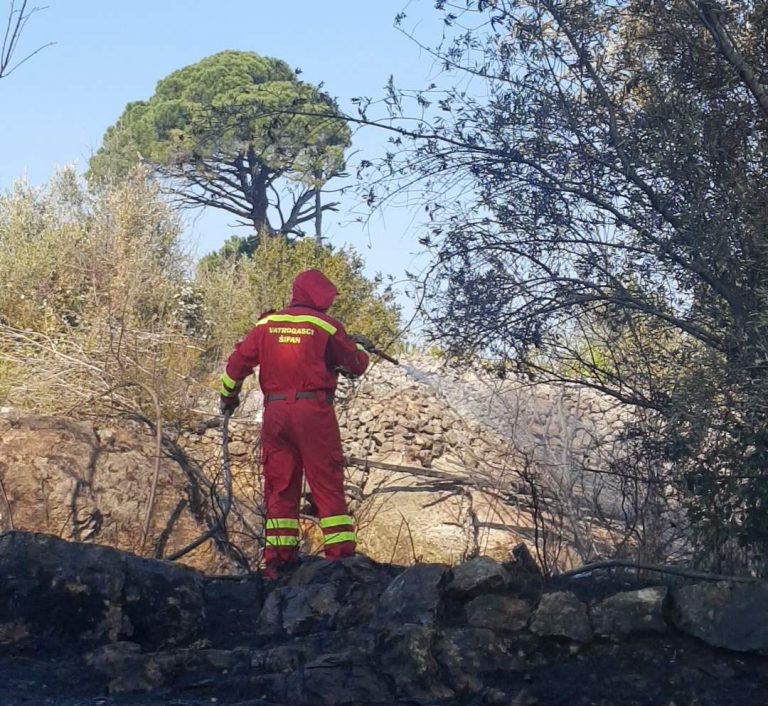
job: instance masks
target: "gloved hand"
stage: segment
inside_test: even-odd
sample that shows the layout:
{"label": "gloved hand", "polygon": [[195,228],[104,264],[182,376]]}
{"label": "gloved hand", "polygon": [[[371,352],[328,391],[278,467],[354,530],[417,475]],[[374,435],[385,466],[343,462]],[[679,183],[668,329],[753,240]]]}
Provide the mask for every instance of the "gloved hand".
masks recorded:
{"label": "gloved hand", "polygon": [[220,405],[219,407],[221,415],[227,412],[233,413],[239,405],[240,401],[239,394],[235,394],[228,396],[220,395]]}
{"label": "gloved hand", "polygon": [[370,339],[365,336],[359,334],[355,334],[350,336],[355,342],[363,347],[366,351],[370,352],[375,349],[375,345]]}

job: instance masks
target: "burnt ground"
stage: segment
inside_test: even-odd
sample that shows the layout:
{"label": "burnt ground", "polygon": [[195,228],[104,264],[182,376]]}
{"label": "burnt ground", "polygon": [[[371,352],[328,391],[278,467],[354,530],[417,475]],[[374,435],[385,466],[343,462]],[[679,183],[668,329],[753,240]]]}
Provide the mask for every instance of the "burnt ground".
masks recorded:
{"label": "burnt ground", "polygon": [[[517,628],[504,632],[501,622],[478,628],[468,624],[467,596],[451,586],[462,569],[419,564],[406,570],[373,564],[363,557],[343,562],[309,561],[276,585],[255,587],[250,582],[209,580],[200,594],[198,574],[174,565],[130,557],[106,548],[65,542],[48,536],[17,534],[5,537],[6,553],[0,552],[0,597],[5,613],[0,612],[0,706],[295,706],[395,706],[449,706],[768,706],[768,656],[716,649],[680,631],[668,620],[663,634],[631,637],[617,643],[597,638],[585,644]],[[535,604],[543,591],[571,591],[588,607],[615,593],[661,583],[658,576],[643,582],[625,574],[549,580],[511,566],[504,590]],[[106,638],[117,625],[104,607],[109,600],[129,616],[131,632],[119,632],[112,644],[112,680],[87,663],[84,657],[95,648],[103,658]],[[758,633],[768,614],[761,587],[746,630]],[[464,565],[464,577],[482,579],[480,559]],[[120,575],[142,601],[130,600],[112,577]]]}
{"label": "burnt ground", "polygon": [[[445,700],[406,700],[374,704],[420,704],[424,706],[500,704],[520,706],[768,706],[768,658],[713,649],[683,635],[671,634],[666,637],[641,638],[625,644],[596,643],[576,649],[568,645],[552,642],[547,654],[542,654],[542,666],[490,675],[485,695]],[[217,704],[248,706],[279,706],[274,702],[261,699],[259,676],[248,672],[223,674],[196,673],[184,675],[172,685],[149,692],[107,695],[107,680],[85,665],[80,654],[61,655],[63,647],[57,650],[18,645],[0,652],[0,706],[199,706]],[[375,706],[369,700],[364,706]]]}

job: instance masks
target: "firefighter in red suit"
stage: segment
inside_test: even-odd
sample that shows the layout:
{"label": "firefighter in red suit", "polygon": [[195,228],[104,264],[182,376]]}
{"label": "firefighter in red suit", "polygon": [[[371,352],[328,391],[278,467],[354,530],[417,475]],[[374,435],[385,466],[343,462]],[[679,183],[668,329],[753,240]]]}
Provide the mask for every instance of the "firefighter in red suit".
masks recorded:
{"label": "firefighter in red suit", "polygon": [[324,535],[324,555],[331,560],[354,555],[356,541],[353,520],[348,514],[343,487],[343,456],[338,424],[333,406],[333,398],[339,372],[354,377],[364,373],[370,361],[364,349],[373,347],[363,336],[349,337],[341,323],[326,313],[337,295],[337,288],[317,269],[299,273],[293,284],[292,301],[287,309],[263,315],[246,338],[235,346],[222,377],[221,410],[233,410],[238,406],[241,383],[258,365],[260,386],[264,396],[264,414],[261,434],[266,508],[265,545],[265,574],[273,578],[297,560],[299,543],[299,506],[303,468],[317,510]]}

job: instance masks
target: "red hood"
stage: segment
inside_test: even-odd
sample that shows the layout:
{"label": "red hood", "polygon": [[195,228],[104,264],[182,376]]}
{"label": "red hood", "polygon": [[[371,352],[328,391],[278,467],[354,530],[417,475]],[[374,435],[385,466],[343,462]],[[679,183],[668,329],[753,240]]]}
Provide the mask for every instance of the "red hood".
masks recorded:
{"label": "red hood", "polygon": [[293,282],[292,298],[290,306],[303,306],[313,308],[325,312],[332,305],[337,293],[335,285],[319,270],[312,269],[300,273]]}

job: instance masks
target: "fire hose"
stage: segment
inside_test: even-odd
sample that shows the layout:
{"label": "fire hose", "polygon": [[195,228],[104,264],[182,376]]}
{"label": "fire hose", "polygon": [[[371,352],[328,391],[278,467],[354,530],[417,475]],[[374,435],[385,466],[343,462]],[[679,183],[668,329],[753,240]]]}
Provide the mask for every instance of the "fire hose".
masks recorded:
{"label": "fire hose", "polygon": [[369,349],[368,348],[368,352],[377,356],[395,365],[400,365],[399,361],[378,348],[373,347]]}

